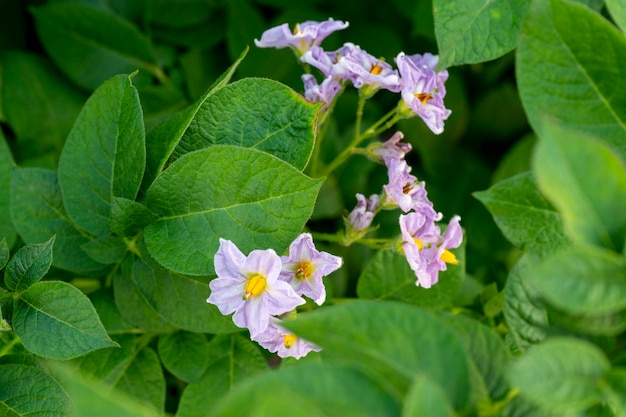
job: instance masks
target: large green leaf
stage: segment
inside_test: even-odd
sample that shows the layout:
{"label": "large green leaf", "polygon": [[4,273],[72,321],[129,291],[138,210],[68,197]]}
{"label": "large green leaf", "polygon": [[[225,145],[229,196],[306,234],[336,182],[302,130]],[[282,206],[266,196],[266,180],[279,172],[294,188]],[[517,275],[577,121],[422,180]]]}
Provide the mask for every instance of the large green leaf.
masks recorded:
{"label": "large green leaf", "polygon": [[402,303],[359,300],[334,306],[299,315],[295,320],[286,322],[285,325],[300,336],[317,344],[323,348],[322,355],[354,363],[373,373],[400,397],[406,393],[415,375],[422,372],[443,387],[451,404],[459,409],[467,405],[469,389],[468,364],[463,346],[455,333],[441,320],[419,308]]}
{"label": "large green leaf", "polygon": [[234,241],[243,252],[259,249],[272,248],[280,254],[302,230],[312,211],[322,180],[310,179],[288,164],[268,154],[252,149],[226,145],[216,145],[210,148],[187,154],[176,161],[155,180],[147,195],[147,205],[156,215],[156,221],[143,230],[148,251],[155,260],[172,271],[187,274],[208,275],[214,272],[213,257],[218,248],[220,237]]}
{"label": "large green leaf", "polygon": [[64,360],[84,355],[94,350],[118,345],[110,339],[102,325],[93,306],[87,297],[73,286],[67,283],[58,281],[43,281],[35,284],[19,295],[15,302],[12,324],[15,332],[20,338],[24,346],[31,352],[37,355],[53,359]]}
{"label": "large green leaf", "polygon": [[108,10],[95,8],[87,4],[78,2],[53,2],[32,9],[39,38],[46,50],[65,75],[79,86],[89,91],[95,89],[108,78],[120,73],[128,73],[140,68],[160,78],[165,77],[156,63],[156,57],[149,39],[132,24]]}
{"label": "large green leaf", "polygon": [[626,3],[620,0],[606,0],[606,6],[616,24],[620,27],[623,32],[626,32]]}
{"label": "large green leaf", "polygon": [[313,146],[317,111],[318,105],[309,102],[285,85],[268,79],[246,78],[219,89],[202,103],[174,151],[172,157],[174,159],[192,151],[208,147],[215,144],[224,144],[255,148],[271,154],[287,162],[301,170],[306,166]]}
{"label": "large green leaf", "polygon": [[5,272],[5,284],[7,288],[16,292],[22,292],[37,282],[41,280],[48,271],[52,263],[52,250],[56,236],[52,236],[47,242],[27,245],[19,249],[13,256],[7,265]]}
{"label": "large green leaf", "polygon": [[146,170],[142,185],[142,189],[147,189],[165,167],[176,147],[204,102],[217,91],[227,85],[237,68],[248,52],[247,47],[241,55],[208,89],[199,100],[190,106],[174,114],[159,124],[153,129],[148,132],[146,139],[146,148],[147,153],[146,158]]}
{"label": "large green leaf", "polygon": [[58,383],[49,375],[35,367],[17,364],[1,364],[0,369],[0,416],[13,417],[41,416],[52,417],[66,417],[71,410],[71,400]]}
{"label": "large green leaf", "polygon": [[610,368],[610,364],[603,352],[596,346],[582,340],[570,338],[553,338],[528,350],[525,356],[521,358],[511,366],[509,375],[512,385],[520,389],[521,393],[533,402],[548,409],[567,411],[582,411],[602,400],[601,388],[602,380]]}
{"label": "large green leaf", "polygon": [[415,378],[411,387],[405,399],[402,415],[404,417],[424,416],[433,417],[452,417],[455,415],[444,390],[424,374],[420,374]]}
{"label": "large green leaf", "polygon": [[3,134],[0,129],[0,238],[6,238],[9,247],[14,244],[17,236],[10,214],[10,192],[11,174],[14,164],[12,156]]}
{"label": "large green leaf", "polygon": [[464,248],[454,251],[460,265],[448,265],[448,270],[439,274],[439,283],[428,289],[416,286],[416,275],[410,268],[405,257],[394,250],[379,250],[366,265],[359,279],[357,293],[360,298],[380,300],[396,300],[418,305],[443,308],[451,305],[459,290],[464,277]]}
{"label": "large green leaf", "polygon": [[446,68],[454,65],[483,62],[497,58],[512,50],[516,46],[521,23],[530,0],[433,0],[433,10],[436,36],[440,52],[440,68]]}
{"label": "large green leaf", "polygon": [[211,413],[213,406],[236,386],[255,374],[267,369],[266,361],[256,345],[242,335],[221,335],[214,338],[203,353],[207,363],[204,367],[199,369],[202,374],[198,380],[188,385],[182,395],[177,413],[177,417],[200,417],[212,415]]}
{"label": "large green leaf", "polygon": [[81,376],[92,380],[101,382],[110,388],[109,391],[116,385],[128,370],[138,352],[136,340],[136,336],[131,334],[112,335],[112,339],[120,346],[96,350],[76,360]]}
{"label": "large green leaf", "polygon": [[132,85],[130,76],[118,75],[105,82],[88,100],[78,117],[68,138],[60,158],[58,176],[65,207],[71,219],[80,227],[97,237],[105,236],[111,233],[110,222],[111,201],[115,196],[134,200],[140,185],[145,165],[145,137],[142,111],[136,89]]}
{"label": "large green leaf", "polygon": [[350,417],[375,416],[380,417],[388,417],[401,415],[399,407],[392,397],[381,389],[377,383],[354,369],[339,364],[309,363],[296,366],[284,367],[277,371],[264,373],[235,388],[232,393],[217,404],[211,416],[217,417],[260,416],[289,417],[297,415],[327,417],[335,416]]}
{"label": "large green leaf", "polygon": [[532,2],[522,28],[517,55],[516,73],[521,97],[530,122],[537,132],[541,133],[542,118],[547,116],[560,121],[574,129],[582,130],[593,134],[615,147],[622,157],[626,157],[626,68],[621,63],[626,55],[626,38],[612,25],[598,14],[581,4],[559,0],[537,0]]}
{"label": "large green leaf", "polygon": [[626,309],[626,271],[624,258],[610,251],[588,246],[575,246],[547,258],[525,275],[528,282],[551,304],[565,311],[575,314],[593,315],[614,313]]}
{"label": "large green leaf", "polygon": [[209,350],[209,344],[205,335],[186,331],[178,331],[159,336],[158,353],[164,366],[167,370],[178,378],[187,382],[196,382],[201,377],[209,363],[210,358],[208,354]]}
{"label": "large green leaf", "polygon": [[539,254],[551,252],[568,243],[567,239],[564,234],[561,216],[556,210],[538,191],[531,174],[527,172],[502,181],[493,186],[489,190],[472,193],[476,198],[484,204],[493,216],[496,223],[507,239],[517,247],[535,252]]}
{"label": "large green leaf", "polygon": [[613,150],[603,143],[582,134],[563,129],[559,125],[545,123],[533,160],[533,175],[541,192],[548,198],[561,214],[566,232],[572,240],[585,244],[592,244],[621,252],[624,246],[626,233],[626,164]]}
{"label": "large green leaf", "polygon": [[90,258],[80,247],[91,239],[88,234],[79,228],[71,221],[64,208],[60,189],[57,180],[57,175],[55,171],[38,168],[15,168],[11,180],[11,217],[16,229],[23,240],[27,243],[33,243],[48,240],[52,235],[56,235],[52,263],[54,267],[76,272],[99,271],[104,266]]}
{"label": "large green leaf", "polygon": [[166,384],[165,379],[158,356],[151,347],[146,347],[138,351],[126,370],[115,384],[115,389],[125,393],[141,403],[152,406],[159,411],[163,411],[165,404]]}

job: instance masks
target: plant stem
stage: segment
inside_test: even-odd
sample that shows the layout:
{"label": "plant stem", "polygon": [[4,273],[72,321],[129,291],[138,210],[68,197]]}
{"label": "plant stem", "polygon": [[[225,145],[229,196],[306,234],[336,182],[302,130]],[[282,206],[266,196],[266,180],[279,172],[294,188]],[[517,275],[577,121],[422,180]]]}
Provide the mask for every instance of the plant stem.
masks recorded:
{"label": "plant stem", "polygon": [[7,344],[5,345],[0,350],[0,357],[4,356],[10,352],[12,348],[20,342],[20,338],[16,336]]}

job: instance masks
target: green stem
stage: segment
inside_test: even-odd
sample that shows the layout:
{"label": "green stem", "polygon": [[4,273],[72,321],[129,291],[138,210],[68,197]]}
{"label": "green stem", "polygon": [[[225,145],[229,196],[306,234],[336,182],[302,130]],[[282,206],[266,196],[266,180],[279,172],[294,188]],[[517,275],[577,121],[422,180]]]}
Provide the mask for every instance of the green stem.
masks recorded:
{"label": "green stem", "polygon": [[310,167],[310,172],[313,177],[317,177],[319,172],[320,160],[321,144],[326,134],[329,123],[329,116],[332,112],[335,106],[336,100],[340,93],[338,93],[337,97],[333,100],[328,108],[324,110],[320,116],[320,120],[318,124],[319,128],[319,131],[315,141],[312,153]]}
{"label": "green stem", "polygon": [[4,345],[0,351],[0,357],[4,356],[10,352],[14,346],[20,343],[20,338],[16,336],[15,337],[15,338],[11,340],[8,344]]}

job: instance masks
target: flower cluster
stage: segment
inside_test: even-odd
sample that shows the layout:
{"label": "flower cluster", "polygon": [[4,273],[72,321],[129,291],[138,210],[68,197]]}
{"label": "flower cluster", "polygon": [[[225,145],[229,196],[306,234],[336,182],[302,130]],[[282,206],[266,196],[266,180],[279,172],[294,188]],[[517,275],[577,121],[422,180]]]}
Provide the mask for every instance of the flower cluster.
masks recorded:
{"label": "flower cluster", "polygon": [[402,99],[399,106],[402,115],[408,117],[417,114],[436,135],[443,131],[445,121],[451,113],[444,105],[443,99],[447,93],[444,84],[448,77],[447,69],[436,73],[438,57],[429,53],[410,55],[400,52],[395,59],[397,70],[384,60],[373,56],[353,43],[346,43],[336,51],[325,51],[320,45],[321,41],[333,32],[348,27],[348,22],[335,21],[332,18],[324,22],[307,21],[296,26],[292,32],[286,24],[268,30],[262,34],[261,40],[254,40],[257,47],[292,48],[301,62],[319,70],[324,78],[320,85],[312,74],[304,74],[302,78],[305,90],[305,97],[310,101],[323,103],[323,108],[327,108],[348,82],[360,90],[363,97],[369,97],[381,88],[394,92],[400,92]]}
{"label": "flower cluster", "polygon": [[362,194],[357,194],[357,204],[346,220],[346,240],[351,241],[363,236],[369,229],[374,217],[379,210],[399,208],[406,214],[400,215],[399,221],[401,233],[401,248],[417,278],[416,285],[429,288],[438,281],[438,273],[447,269],[447,264],[458,264],[455,255],[448,250],[458,247],[462,242],[462,231],[459,216],[453,216],[443,236],[437,222],[441,220],[442,214],[434,210],[433,203],[428,199],[425,184],[411,174],[411,168],[405,160],[405,155],[412,149],[410,144],[402,142],[403,136],[402,132],[396,132],[387,142],[370,144],[367,148],[367,155],[375,161],[383,163],[387,168],[389,183],[383,187],[383,194],[370,196],[367,201]]}
{"label": "flower cluster", "polygon": [[281,326],[281,319],[294,314],[296,307],[305,303],[303,295],[313,299],[316,304],[320,305],[325,301],[326,293],[322,278],[341,267],[342,258],[316,250],[310,233],[303,233],[292,242],[287,256],[278,256],[274,250],[253,250],[247,257],[230,240],[220,239],[220,246],[214,257],[215,270],[218,277],[210,282],[211,295],[206,302],[216,305],[222,314],[233,314],[233,322],[239,327],[249,329],[251,339],[270,351],[276,353],[281,357],[291,356],[297,358],[304,356],[310,351],[320,351],[319,347],[291,333]]}

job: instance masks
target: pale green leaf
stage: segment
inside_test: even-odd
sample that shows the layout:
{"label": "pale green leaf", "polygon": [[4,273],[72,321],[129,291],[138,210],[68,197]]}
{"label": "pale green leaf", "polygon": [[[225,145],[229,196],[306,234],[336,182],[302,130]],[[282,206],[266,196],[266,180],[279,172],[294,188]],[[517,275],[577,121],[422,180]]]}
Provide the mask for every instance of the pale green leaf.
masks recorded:
{"label": "pale green leaf", "polygon": [[605,0],[606,6],[611,16],[619,28],[624,32],[626,32],[626,3],[622,0]]}
{"label": "pale green leaf", "polygon": [[411,387],[405,399],[402,413],[402,417],[415,417],[419,416],[438,417],[452,417],[455,415],[444,390],[435,382],[430,379],[424,374],[419,374],[415,378]]}

